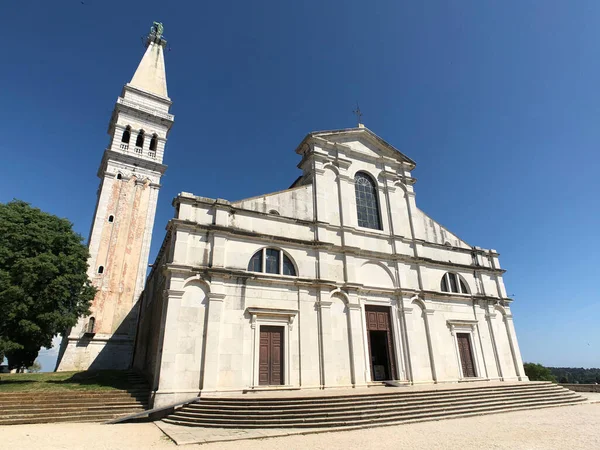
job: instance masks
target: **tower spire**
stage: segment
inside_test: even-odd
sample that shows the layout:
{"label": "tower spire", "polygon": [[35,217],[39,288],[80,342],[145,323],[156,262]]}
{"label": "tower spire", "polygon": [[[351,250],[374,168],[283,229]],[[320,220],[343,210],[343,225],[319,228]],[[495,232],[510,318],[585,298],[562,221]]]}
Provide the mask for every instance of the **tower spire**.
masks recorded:
{"label": "tower spire", "polygon": [[168,98],[164,57],[164,49],[167,42],[163,36],[164,27],[162,23],[154,22],[146,39],[146,51],[135,72],[129,86],[139,89],[164,98]]}

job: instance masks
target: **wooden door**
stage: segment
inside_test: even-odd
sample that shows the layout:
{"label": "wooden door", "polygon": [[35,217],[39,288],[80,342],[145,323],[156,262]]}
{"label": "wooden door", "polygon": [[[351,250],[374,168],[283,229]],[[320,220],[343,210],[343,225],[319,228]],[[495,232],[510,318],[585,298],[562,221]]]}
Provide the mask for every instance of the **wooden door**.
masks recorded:
{"label": "wooden door", "polygon": [[259,385],[283,385],[283,327],[271,326],[260,326],[260,333],[259,360]]}
{"label": "wooden door", "polygon": [[[388,373],[391,379],[397,379],[394,354],[393,346],[392,331],[390,316],[390,308],[381,306],[366,306],[365,310],[367,322],[367,329],[370,357],[373,353],[373,350],[371,346],[371,340],[369,331],[386,331],[386,345]],[[375,379],[374,369],[371,363],[372,380]]]}
{"label": "wooden door", "polygon": [[463,377],[476,377],[475,369],[471,347],[470,340],[470,333],[457,333],[458,346],[462,369]]}

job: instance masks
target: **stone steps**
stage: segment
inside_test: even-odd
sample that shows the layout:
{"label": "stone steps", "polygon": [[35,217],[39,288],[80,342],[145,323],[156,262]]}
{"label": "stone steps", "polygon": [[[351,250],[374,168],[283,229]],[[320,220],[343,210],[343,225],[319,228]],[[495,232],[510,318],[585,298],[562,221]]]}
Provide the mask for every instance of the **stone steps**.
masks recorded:
{"label": "stone steps", "polygon": [[414,421],[437,420],[449,417],[454,417],[575,404],[586,400],[576,393],[549,383],[522,383],[514,385],[415,391],[360,395],[327,396],[243,398],[211,397],[184,406],[163,420],[168,423],[189,426],[229,428],[307,428],[373,426]]}
{"label": "stone steps", "polygon": [[60,411],[56,409],[38,410],[33,409],[24,411],[16,411],[5,413],[3,413],[1,420],[15,418],[34,418],[40,416],[51,415],[55,417],[70,416],[76,413],[79,414],[86,414],[90,413],[99,414],[123,414],[131,411],[136,412],[142,411],[146,408],[142,405],[122,405],[120,406],[81,406],[77,408],[64,409],[60,407]]}
{"label": "stone steps", "polygon": [[111,389],[91,391],[85,390],[42,392],[37,391],[0,393],[0,425],[25,424],[64,422],[96,422],[107,421],[122,416],[141,412],[148,409],[149,387],[141,382],[139,377],[130,375],[126,378],[131,382],[131,389],[127,390],[119,389]]}
{"label": "stone steps", "polygon": [[[470,393],[479,392],[500,392],[509,391],[517,389],[522,390],[534,390],[542,388],[553,389],[561,389],[561,386],[550,382],[542,381],[531,381],[524,383],[506,383],[506,385],[496,384],[485,386],[472,386],[445,388],[415,390],[403,390],[403,388],[389,388],[389,391],[383,392],[379,391],[371,393],[349,394],[345,394],[341,395],[335,394],[327,396],[323,395],[307,395],[294,397],[289,395],[278,397],[271,396],[253,397],[254,394],[247,394],[243,397],[233,397],[213,395],[203,397],[203,401],[208,402],[214,400],[220,403],[227,402],[239,404],[240,403],[253,403],[258,401],[262,404],[271,403],[300,403],[313,402],[320,399],[331,399],[340,400],[363,398],[381,398],[390,397],[397,398],[403,396],[417,397],[422,395]],[[272,395],[277,395],[274,391]]]}
{"label": "stone steps", "polygon": [[[202,399],[200,402],[188,404],[189,408],[194,408],[211,407],[216,405],[224,409],[235,409],[246,408],[250,410],[254,408],[258,408],[262,411],[270,409],[284,410],[288,409],[293,410],[302,406],[312,408],[315,402],[324,402],[323,407],[336,407],[346,405],[376,404],[383,405],[388,403],[395,404],[399,401],[413,402],[414,401],[426,401],[430,399],[438,400],[446,395],[438,391],[429,391],[425,393],[410,393],[396,394],[362,395],[349,398],[328,397],[320,398],[316,400],[312,399],[299,402],[289,401],[285,399],[274,402],[272,400],[258,401],[233,401],[226,399],[221,400],[215,399]],[[504,396],[508,393],[515,392],[520,394],[543,395],[557,391],[550,384],[539,388],[531,389],[521,389],[517,391],[504,390],[502,391],[489,390],[489,392],[482,391],[464,392],[452,393],[453,398],[476,398],[484,393],[487,398],[499,396]]]}
{"label": "stone steps", "polygon": [[[271,417],[281,418],[282,417],[293,417],[296,415],[301,414],[307,417],[321,415],[327,415],[370,412],[374,410],[381,411],[396,411],[398,404],[383,405],[372,405],[356,406],[352,405],[344,407],[319,407],[317,411],[313,408],[306,408],[295,410],[254,410],[232,411],[218,410],[207,408],[203,409],[195,408],[189,408],[180,414],[184,415],[198,417],[206,416],[215,418],[242,415],[246,417],[251,416],[258,416],[261,420]],[[403,402],[403,410],[421,409],[427,407],[438,407],[451,406],[457,402],[454,399],[423,402]],[[506,398],[499,398],[495,400],[497,402],[504,402],[524,400],[543,400],[549,398],[545,395],[533,397],[524,396]],[[482,400],[474,400],[462,402],[460,404],[471,405],[478,405]],[[578,400],[579,396],[576,395],[564,398],[574,401]],[[490,404],[495,403],[493,399],[487,399],[486,404]]]}
{"label": "stone steps", "polygon": [[[119,412],[117,413],[113,413],[91,414],[83,416],[79,414],[75,414],[68,416],[42,415],[32,418],[28,417],[24,418],[16,418],[0,419],[0,425],[11,425],[34,424],[70,422],[86,423],[89,422],[104,422],[118,417],[129,412]],[[130,413],[137,412],[138,411],[133,411]]]}
{"label": "stone steps", "polygon": [[144,401],[148,398],[148,393],[146,393],[133,396],[96,396],[92,397],[88,396],[53,397],[36,399],[37,398],[32,398],[20,399],[17,397],[9,399],[4,399],[0,398],[0,408],[12,405],[29,405],[36,404],[34,405],[54,404],[58,402],[63,403],[68,403],[72,402],[81,403],[81,401],[90,401],[94,402],[101,401],[123,401],[127,402],[134,401]]}
{"label": "stone steps", "polygon": [[[283,416],[277,414],[254,416],[243,414],[240,418],[231,416],[230,414],[222,414],[216,413],[212,414],[183,411],[179,413],[177,417],[192,419],[199,418],[211,420],[215,422],[219,421],[228,422],[232,420],[259,420],[263,423],[282,423],[297,421],[297,416],[293,415]],[[525,399],[512,399],[510,400],[501,400],[493,402],[475,402],[461,403],[458,407],[455,402],[449,401],[431,406],[419,405],[412,407],[403,407],[400,413],[410,413],[415,412],[440,410],[445,411],[456,409],[469,409],[481,407],[509,406],[513,404],[522,404],[533,403]],[[386,409],[378,408],[372,408],[349,412],[345,411],[332,411],[334,412],[313,411],[308,413],[302,412],[302,422],[307,422],[314,419],[320,419],[325,418],[329,419],[355,417],[375,417],[389,415],[394,415],[398,413],[398,408],[391,407]],[[576,401],[576,399],[560,400],[561,402]]]}
{"label": "stone steps", "polygon": [[[105,409],[141,407],[144,409],[148,406],[147,402],[102,402],[98,403],[94,403],[83,407],[81,403],[60,404],[60,411],[73,411],[90,410]],[[43,413],[55,411],[56,407],[52,405],[44,405],[46,406],[33,405],[27,406],[19,405],[5,407],[3,406],[1,410],[3,415],[10,415],[15,413],[15,412],[23,414],[29,413],[30,411]]]}

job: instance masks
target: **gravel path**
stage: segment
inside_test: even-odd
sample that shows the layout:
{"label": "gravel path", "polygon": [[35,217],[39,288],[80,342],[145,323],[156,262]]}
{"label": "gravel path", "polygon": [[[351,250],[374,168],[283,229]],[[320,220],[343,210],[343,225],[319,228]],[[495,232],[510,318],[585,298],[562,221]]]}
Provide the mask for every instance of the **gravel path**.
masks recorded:
{"label": "gravel path", "polygon": [[[283,448],[287,450],[298,449],[396,449],[400,448],[419,449],[475,450],[484,449],[600,449],[600,404],[585,404],[581,405],[491,415],[353,431],[198,445],[188,445],[179,447],[185,449],[260,449]],[[177,448],[153,423],[117,425],[87,424],[61,424],[0,426],[0,443],[3,448],[67,449],[103,450],[114,449],[173,449]]]}

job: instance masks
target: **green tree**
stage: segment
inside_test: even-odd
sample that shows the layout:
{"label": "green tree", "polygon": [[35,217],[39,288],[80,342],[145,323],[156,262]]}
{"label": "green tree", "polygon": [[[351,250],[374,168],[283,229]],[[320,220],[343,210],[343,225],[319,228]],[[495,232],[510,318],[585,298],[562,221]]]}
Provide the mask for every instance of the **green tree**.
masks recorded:
{"label": "green tree", "polygon": [[22,369],[33,364],[41,347],[52,347],[52,337],[75,325],[79,317],[89,314],[89,307],[95,291],[86,274],[87,268],[88,250],[82,243],[82,237],[74,232],[70,222],[32,207],[26,202],[15,200],[6,204],[0,203],[0,356],[5,355],[11,368]]}
{"label": "green tree", "polygon": [[540,364],[532,363],[524,363],[524,367],[525,373],[531,381],[550,381],[555,383],[557,382],[556,378],[549,369],[545,367]]}

